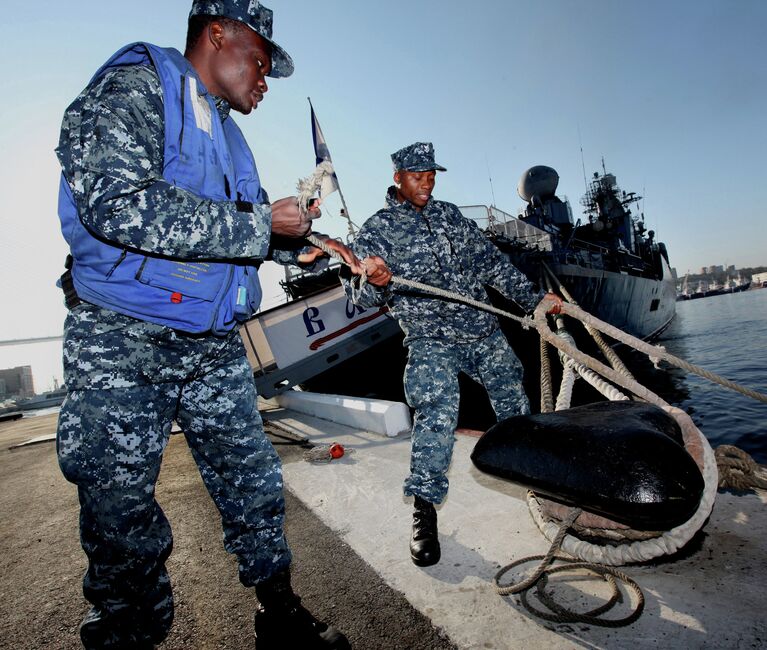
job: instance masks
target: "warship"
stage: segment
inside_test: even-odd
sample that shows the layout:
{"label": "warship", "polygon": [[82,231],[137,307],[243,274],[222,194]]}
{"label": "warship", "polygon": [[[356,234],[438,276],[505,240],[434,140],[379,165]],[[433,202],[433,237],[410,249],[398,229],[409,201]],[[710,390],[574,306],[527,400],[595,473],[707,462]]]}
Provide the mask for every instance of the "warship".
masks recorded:
{"label": "warship", "polygon": [[[574,222],[570,204],[556,195],[559,177],[555,170],[546,166],[535,166],[524,172],[518,186],[518,193],[527,205],[516,219],[495,208],[487,208],[486,231],[498,248],[508,254],[515,265],[539,285],[556,278],[553,289],[559,282],[583,309],[597,317],[639,338],[648,340],[656,337],[669,325],[675,314],[676,291],[665,243],[656,241],[654,232],[645,228],[643,214],[633,216],[630,206],[642,200],[636,193],[621,191],[614,175],[606,172],[595,173],[581,202],[585,217]],[[476,208],[463,208],[465,216],[472,216],[483,225],[482,220],[473,215]]]}

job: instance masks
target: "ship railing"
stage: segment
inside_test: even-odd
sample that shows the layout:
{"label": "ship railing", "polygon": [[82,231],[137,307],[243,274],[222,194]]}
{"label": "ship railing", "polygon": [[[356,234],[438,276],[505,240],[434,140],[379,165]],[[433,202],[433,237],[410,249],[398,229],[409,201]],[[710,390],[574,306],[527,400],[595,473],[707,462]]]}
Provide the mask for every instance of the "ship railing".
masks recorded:
{"label": "ship railing", "polygon": [[604,255],[612,251],[611,249],[592,242],[585,241],[574,237],[571,241],[570,246],[576,248],[588,250],[590,252],[600,255]]}
{"label": "ship railing", "polygon": [[551,234],[519,219],[494,206],[478,205],[468,205],[459,208],[464,216],[476,222],[483,231],[506,237],[521,244],[527,249],[553,251],[553,239]]}

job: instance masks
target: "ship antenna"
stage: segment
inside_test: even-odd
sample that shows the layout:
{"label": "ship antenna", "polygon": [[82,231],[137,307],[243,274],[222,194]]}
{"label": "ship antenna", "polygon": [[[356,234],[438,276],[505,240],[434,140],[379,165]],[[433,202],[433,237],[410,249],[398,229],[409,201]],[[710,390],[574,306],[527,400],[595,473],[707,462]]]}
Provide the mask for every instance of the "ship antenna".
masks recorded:
{"label": "ship antenna", "polygon": [[[643,221],[645,220],[646,198],[646,184],[643,184],[642,194],[641,213]],[[655,230],[657,234],[659,232],[658,223],[658,218],[656,215],[655,220]]]}
{"label": "ship antenna", "polygon": [[579,124],[577,128],[578,132],[579,142],[581,158],[582,166],[582,170],[585,190],[588,191],[588,184],[585,169],[585,164],[581,136],[580,127]]}
{"label": "ship antenna", "polygon": [[493,185],[490,168],[488,159],[486,154],[486,165],[488,170],[488,174],[491,191],[492,201],[492,206],[494,207],[496,206],[496,202],[494,192]]}

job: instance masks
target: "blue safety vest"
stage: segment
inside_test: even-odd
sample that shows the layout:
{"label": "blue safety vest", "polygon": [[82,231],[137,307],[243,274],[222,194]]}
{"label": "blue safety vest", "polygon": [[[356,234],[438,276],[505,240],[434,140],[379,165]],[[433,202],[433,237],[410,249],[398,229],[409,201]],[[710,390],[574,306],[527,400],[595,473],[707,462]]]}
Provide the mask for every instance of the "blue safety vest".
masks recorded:
{"label": "blue safety vest", "polygon": [[[71,273],[77,298],[138,319],[163,325],[185,332],[224,335],[254,314],[260,304],[261,292],[256,266],[217,262],[183,261],[141,254],[95,237],[81,223],[70,187],[62,173],[59,197],[59,214],[64,236],[70,246],[73,262]],[[202,198],[220,201],[266,202],[253,156],[242,134],[232,118],[221,121],[213,98],[208,94],[191,65],[177,50],[162,48],[145,43],[135,43],[121,49],[94,75],[91,84],[112,67],[130,65],[153,65],[161,81],[164,100],[165,139],[163,176],[165,180]]]}

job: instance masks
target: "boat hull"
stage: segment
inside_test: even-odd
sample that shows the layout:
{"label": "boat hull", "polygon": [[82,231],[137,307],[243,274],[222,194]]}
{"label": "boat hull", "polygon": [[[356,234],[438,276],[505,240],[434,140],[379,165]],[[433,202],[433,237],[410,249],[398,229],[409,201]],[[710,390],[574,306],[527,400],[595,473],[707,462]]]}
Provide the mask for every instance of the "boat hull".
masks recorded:
{"label": "boat hull", "polygon": [[629,274],[581,267],[573,264],[554,264],[552,269],[559,280],[583,309],[600,319],[636,337],[649,340],[657,336],[669,325],[675,314],[676,292],[672,279],[657,279],[634,276]]}

